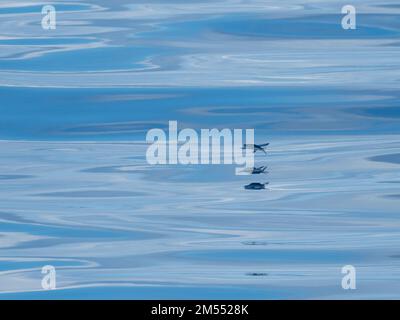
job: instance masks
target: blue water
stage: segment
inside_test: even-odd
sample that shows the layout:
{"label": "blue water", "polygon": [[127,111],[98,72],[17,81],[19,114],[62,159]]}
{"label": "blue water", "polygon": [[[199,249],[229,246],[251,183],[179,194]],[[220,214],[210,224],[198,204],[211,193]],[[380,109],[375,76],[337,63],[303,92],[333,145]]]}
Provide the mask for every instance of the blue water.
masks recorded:
{"label": "blue water", "polygon": [[[36,1],[16,1],[0,3],[0,299],[192,299],[398,299],[400,290],[400,7],[397,0],[374,0],[352,1],[358,12],[356,30],[341,29],[341,8],[347,1],[260,1],[142,0],[52,2],[57,10],[57,30],[41,29],[41,4]],[[147,163],[145,137],[150,128],[168,129],[168,120],[177,120],[180,128],[255,128],[256,142],[270,142],[267,155],[256,153],[257,165],[268,165],[268,176],[235,176],[232,165],[176,165],[152,166]],[[43,291],[41,267],[53,264],[57,273],[57,290]],[[353,265],[357,271],[357,290],[342,290],[342,266]],[[244,184],[269,181],[266,190],[244,190]]]}

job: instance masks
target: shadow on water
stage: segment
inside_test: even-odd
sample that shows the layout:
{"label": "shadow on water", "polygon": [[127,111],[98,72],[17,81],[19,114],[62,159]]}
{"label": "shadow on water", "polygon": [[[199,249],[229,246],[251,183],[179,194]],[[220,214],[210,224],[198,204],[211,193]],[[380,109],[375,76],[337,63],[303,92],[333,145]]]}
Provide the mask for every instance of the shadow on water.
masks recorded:
{"label": "shadow on water", "polygon": [[246,185],[243,187],[247,190],[261,190],[266,188],[264,187],[270,183],[267,182],[265,183],[251,183],[247,185]]}

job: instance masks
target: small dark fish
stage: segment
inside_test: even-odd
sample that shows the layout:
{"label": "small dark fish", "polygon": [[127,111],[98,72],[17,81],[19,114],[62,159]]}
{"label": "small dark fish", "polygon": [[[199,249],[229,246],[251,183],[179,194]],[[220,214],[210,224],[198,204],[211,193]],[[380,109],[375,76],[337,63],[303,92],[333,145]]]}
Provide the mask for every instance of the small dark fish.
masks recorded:
{"label": "small dark fish", "polygon": [[249,149],[253,150],[254,154],[257,151],[261,151],[265,153],[266,155],[265,146],[266,148],[269,144],[270,143],[267,143],[263,144],[259,144],[261,145],[253,144],[244,144],[242,148],[243,149]]}
{"label": "small dark fish", "polygon": [[248,273],[245,275],[252,276],[268,276],[268,273],[264,273],[252,272],[253,273]]}
{"label": "small dark fish", "polygon": [[245,245],[256,246],[264,246],[268,245],[268,243],[263,241],[245,241],[241,243]]}
{"label": "small dark fish", "polygon": [[268,170],[267,172],[265,171],[267,168],[267,166],[262,166],[260,167],[255,167],[253,168],[251,173],[254,174],[268,173]]}
{"label": "small dark fish", "polygon": [[266,182],[268,183],[251,183],[243,187],[246,189],[249,190],[260,190],[265,189],[265,186],[270,183]]}

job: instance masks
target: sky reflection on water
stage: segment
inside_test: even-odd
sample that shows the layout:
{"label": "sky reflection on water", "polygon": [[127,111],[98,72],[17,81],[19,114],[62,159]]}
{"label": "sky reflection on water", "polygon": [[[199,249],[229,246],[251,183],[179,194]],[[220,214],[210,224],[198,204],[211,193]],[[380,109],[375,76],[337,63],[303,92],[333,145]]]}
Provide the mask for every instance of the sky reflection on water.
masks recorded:
{"label": "sky reflection on water", "polygon": [[[16,1],[0,3],[0,298],[41,299],[95,298],[150,299],[200,298],[217,299],[400,298],[399,175],[400,121],[399,100],[400,6],[392,0],[382,3],[376,0],[352,1],[358,11],[357,30],[343,30],[340,25],[342,1],[212,1],[88,1],[53,1],[57,10],[57,30],[47,31],[41,28],[41,1]],[[268,175],[235,176],[233,166],[150,166],[146,161],[145,133],[152,128],[168,129],[168,120],[177,120],[180,128],[255,128],[257,143],[270,142],[267,156],[256,153],[256,165],[268,165]],[[352,263],[357,269],[357,290],[347,292],[341,288],[341,267]],[[57,291],[44,291],[41,287],[41,267],[48,264],[57,268]],[[254,182],[269,183],[265,190],[247,190],[242,187]]]}

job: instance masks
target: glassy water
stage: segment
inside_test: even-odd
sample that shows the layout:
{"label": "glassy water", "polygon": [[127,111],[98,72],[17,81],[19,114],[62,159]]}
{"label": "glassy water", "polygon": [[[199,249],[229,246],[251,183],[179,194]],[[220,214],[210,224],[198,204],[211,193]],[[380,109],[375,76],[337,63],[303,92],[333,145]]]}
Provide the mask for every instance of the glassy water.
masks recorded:
{"label": "glassy water", "polygon": [[[40,1],[16,1],[0,3],[0,298],[48,298],[221,299],[400,298],[400,111],[399,107],[400,53],[400,7],[397,1],[352,1],[357,10],[357,30],[343,30],[341,25],[343,1],[261,1],[257,0],[183,1],[140,1],[53,1],[57,11],[57,30],[42,30]],[[255,128],[256,142],[270,142],[267,155],[256,153],[256,165],[268,165],[268,175],[236,176],[232,165],[178,165],[150,166],[146,160],[146,132],[152,128],[167,128],[169,120],[177,120],[180,128]],[[357,290],[343,290],[341,268],[352,264],[357,270]],[[42,290],[42,266],[53,265],[57,272],[57,290]],[[244,190],[244,186],[252,182],[270,182],[265,190]]]}

